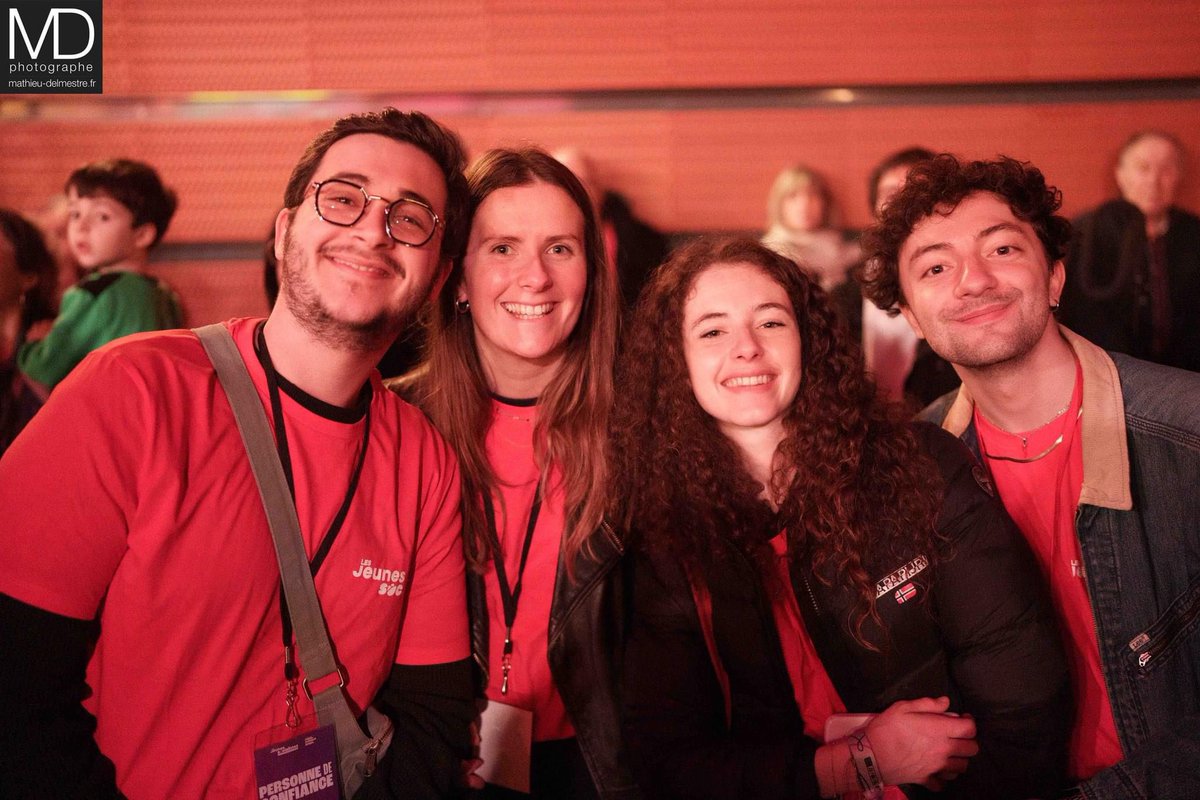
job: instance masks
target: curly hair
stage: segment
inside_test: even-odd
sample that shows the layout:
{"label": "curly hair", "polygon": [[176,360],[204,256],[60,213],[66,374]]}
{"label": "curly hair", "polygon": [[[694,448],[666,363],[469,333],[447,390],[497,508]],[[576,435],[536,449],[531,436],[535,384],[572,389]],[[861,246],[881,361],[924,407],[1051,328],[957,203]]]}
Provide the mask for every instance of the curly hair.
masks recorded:
{"label": "curly hair", "polygon": [[948,215],[965,198],[979,192],[992,193],[1007,203],[1015,216],[1033,227],[1051,264],[1065,257],[1071,237],[1071,225],[1067,219],[1056,214],[1061,205],[1061,193],[1056,187],[1048,186],[1042,173],[1030,164],[1004,156],[992,161],[962,161],[950,154],[942,154],[913,167],[903,188],[890,200],[877,223],[863,234],[862,245],[866,261],[862,273],[863,292],[877,307],[895,314],[904,302],[899,279],[899,253],[915,227],[933,214]]}
{"label": "curly hair", "polygon": [[[753,240],[699,239],[679,249],[651,278],[638,303],[618,366],[612,440],[613,517],[641,537],[639,544],[710,571],[739,550],[762,564],[770,549],[766,543],[781,530],[787,531],[789,556],[824,583],[850,584],[860,598],[848,627],[862,641],[863,622],[876,615],[874,586],[866,563],[919,547],[937,559],[935,520],[943,496],[939,473],[931,458],[920,450],[911,428],[899,419],[898,408],[878,401],[874,385],[864,373],[856,346],[842,336],[824,292],[793,263]],[[784,418],[786,437],[777,450],[771,482],[772,495],[783,499],[775,515],[759,497],[763,489],[742,466],[742,456],[695,399],[683,351],[684,308],[700,273],[717,264],[749,264],[786,289],[794,311],[801,339],[801,385]]]}

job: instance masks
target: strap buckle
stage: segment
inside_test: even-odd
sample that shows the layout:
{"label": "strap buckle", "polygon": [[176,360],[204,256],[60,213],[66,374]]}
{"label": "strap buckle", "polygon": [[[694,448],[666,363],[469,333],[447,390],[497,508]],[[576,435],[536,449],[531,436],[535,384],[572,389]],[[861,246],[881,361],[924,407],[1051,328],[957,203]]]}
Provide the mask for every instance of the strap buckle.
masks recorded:
{"label": "strap buckle", "polygon": [[[326,675],[316,677],[315,680],[322,680],[332,674],[336,674],[339,680],[338,687],[341,688],[345,686],[347,681],[346,675],[343,667],[339,664],[336,669],[336,673],[330,673]],[[304,692],[310,701],[313,700],[314,695],[309,685],[310,679],[307,675],[301,682]]]}

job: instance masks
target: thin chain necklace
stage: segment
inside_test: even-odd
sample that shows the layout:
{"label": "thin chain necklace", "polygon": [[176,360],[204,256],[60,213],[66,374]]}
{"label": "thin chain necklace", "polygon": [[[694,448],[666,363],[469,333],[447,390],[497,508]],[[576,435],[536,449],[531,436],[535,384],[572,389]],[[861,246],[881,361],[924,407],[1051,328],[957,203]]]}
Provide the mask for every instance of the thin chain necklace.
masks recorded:
{"label": "thin chain necklace", "polygon": [[[1044,450],[1040,453],[1031,457],[1022,457],[995,455],[988,452],[981,436],[979,440],[981,449],[986,457],[993,460],[999,460],[1017,463],[1030,463],[1035,462],[1045,457],[1055,450],[1063,442],[1066,431],[1066,425],[1064,425],[1057,438]],[[1065,413],[1070,404],[1058,412],[1051,420],[1052,421]],[[1084,410],[1081,403],[1076,419],[1080,419]],[[1024,446],[1027,441],[1025,437],[1020,437]]]}

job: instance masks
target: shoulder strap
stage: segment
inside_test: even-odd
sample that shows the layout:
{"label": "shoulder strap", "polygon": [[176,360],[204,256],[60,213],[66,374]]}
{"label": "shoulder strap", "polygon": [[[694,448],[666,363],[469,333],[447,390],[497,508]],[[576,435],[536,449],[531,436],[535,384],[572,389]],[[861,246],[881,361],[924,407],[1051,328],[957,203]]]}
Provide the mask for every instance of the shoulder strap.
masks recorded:
{"label": "shoulder strap", "polygon": [[[295,509],[278,456],[272,431],[261,401],[234,341],[224,324],[214,324],[194,329],[214,366],[218,377],[228,397],[252,467],[274,541],[286,599],[298,646],[298,657],[304,666],[306,691],[312,698],[321,722],[336,724],[338,742],[351,740],[353,734],[361,738],[361,731],[342,730],[347,725],[358,726],[342,691],[346,679],[335,659],[316,592]],[[338,682],[312,695],[308,687],[310,681],[323,683],[332,675],[340,677]]]}

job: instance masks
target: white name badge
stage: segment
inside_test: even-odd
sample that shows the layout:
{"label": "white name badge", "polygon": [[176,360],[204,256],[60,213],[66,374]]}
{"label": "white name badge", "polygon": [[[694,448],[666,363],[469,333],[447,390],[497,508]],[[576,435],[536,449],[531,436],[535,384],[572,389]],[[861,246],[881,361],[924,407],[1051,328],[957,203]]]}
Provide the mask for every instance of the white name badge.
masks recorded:
{"label": "white name badge", "polygon": [[481,715],[480,738],[480,757],[483,763],[476,773],[489,783],[524,793],[530,793],[530,772],[533,714],[527,710],[490,700]]}

